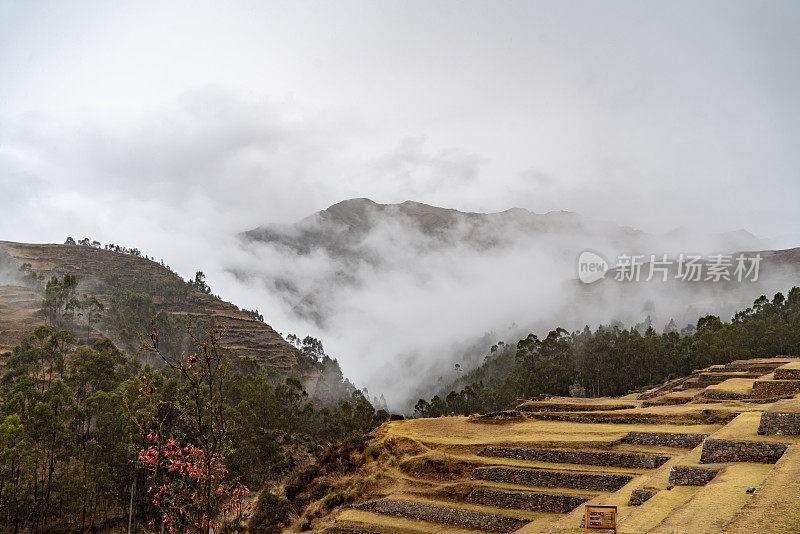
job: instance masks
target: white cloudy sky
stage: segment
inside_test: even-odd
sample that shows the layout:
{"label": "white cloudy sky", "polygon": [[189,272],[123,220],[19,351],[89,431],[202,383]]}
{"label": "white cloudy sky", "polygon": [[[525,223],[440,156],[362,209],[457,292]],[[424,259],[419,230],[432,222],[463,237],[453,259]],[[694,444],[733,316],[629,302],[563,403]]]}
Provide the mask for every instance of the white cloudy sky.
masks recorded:
{"label": "white cloudy sky", "polygon": [[[478,212],[523,207],[539,212],[562,208],[660,233],[681,225],[719,231],[745,228],[763,237],[784,236],[784,246],[800,245],[800,103],[800,4],[788,1],[562,2],[429,1],[377,2],[31,2],[0,0],[0,239],[61,243],[66,235],[132,245],[171,264],[185,277],[200,267],[212,273],[220,266],[220,252],[233,233],[268,222],[290,222],[345,198],[368,197],[380,202],[419,201]],[[266,306],[222,278],[210,282],[226,297],[248,306]]]}
{"label": "white cloudy sky", "polygon": [[242,2],[210,3],[8,2],[0,1],[0,168],[4,238],[59,241],[66,231],[149,244],[139,219],[171,227],[200,216],[229,230],[273,220],[291,220],[349,196],[367,196],[386,202],[413,199],[467,209],[488,210],[519,206],[535,210],[570,209],[651,229],[670,229],[683,219],[725,230],[744,226],[763,236],[800,231],[794,203],[800,196],[800,105],[799,6],[793,2]]}

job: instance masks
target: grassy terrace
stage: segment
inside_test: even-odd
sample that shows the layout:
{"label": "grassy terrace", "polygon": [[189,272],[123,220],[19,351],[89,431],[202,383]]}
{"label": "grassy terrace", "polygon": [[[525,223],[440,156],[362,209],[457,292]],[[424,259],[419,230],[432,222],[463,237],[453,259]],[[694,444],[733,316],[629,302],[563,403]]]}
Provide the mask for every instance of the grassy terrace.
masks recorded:
{"label": "grassy terrace", "polygon": [[353,509],[344,509],[338,513],[337,525],[358,527],[365,528],[370,526],[390,529],[394,534],[419,533],[442,534],[474,534],[481,531],[460,528],[415,520],[381,515]]}
{"label": "grassy terrace", "polygon": [[728,525],[726,531],[733,534],[747,534],[761,530],[781,534],[800,533],[800,445],[795,444],[791,446],[766,477],[757,491],[749,499]]}
{"label": "grassy terrace", "polygon": [[[481,445],[534,445],[538,447],[579,446],[593,446],[599,449],[608,448],[631,431],[654,431],[653,425],[649,424],[575,423],[571,422],[534,420],[506,423],[476,423],[468,422],[466,417],[443,417],[432,419],[417,419],[388,423],[386,430],[396,436],[416,440],[426,445],[437,446],[460,446],[477,447]],[[659,426],[658,431],[688,433],[711,433],[721,425],[697,424],[664,424]],[[680,406],[656,407],[645,410],[638,410],[639,414],[646,413],[668,414],[678,416],[692,412]],[[625,414],[632,410],[618,410],[610,413]]]}
{"label": "grassy terrace", "polygon": [[[485,465],[497,465],[517,467],[525,467],[541,469],[546,468],[556,469],[560,471],[569,471],[614,473],[631,474],[641,474],[646,469],[638,468],[605,466],[601,466],[581,464],[561,463],[555,464],[551,462],[524,460],[496,457],[488,457],[473,455],[452,454],[453,459],[454,458],[478,462]],[[625,445],[626,448],[633,447]]]}
{"label": "grassy terrace", "polygon": [[519,409],[523,409],[534,406],[541,408],[559,408],[567,411],[571,408],[583,409],[610,410],[622,408],[633,408],[642,403],[635,399],[636,395],[630,395],[625,397],[617,398],[602,397],[589,399],[560,397],[541,401],[528,401],[519,405]]}
{"label": "grassy terrace", "polygon": [[789,444],[798,442],[798,436],[784,435],[759,435],[757,432],[761,416],[761,412],[746,412],[741,414],[727,425],[715,433],[712,437],[718,439],[737,441],[759,441],[773,443],[785,443]]}
{"label": "grassy terrace", "polygon": [[786,399],[780,400],[774,403],[768,407],[767,411],[773,412],[784,413],[800,413],[800,399],[796,398]]}
{"label": "grassy terrace", "polygon": [[[745,503],[750,495],[745,491],[749,487],[756,487],[763,481],[773,466],[768,464],[748,463],[738,463],[727,466],[709,485],[699,487],[689,500],[672,510],[666,518],[649,532],[666,533],[680,532],[685,526],[692,524],[692,532],[719,532]],[[626,523],[624,532],[637,532],[637,530],[629,530]]]}
{"label": "grassy terrace", "polygon": [[[378,432],[378,439],[393,440],[403,452],[395,464],[380,474],[381,491],[371,497],[526,519],[530,521],[518,534],[581,533],[582,505],[565,514],[471,504],[464,501],[474,488],[528,494],[539,493],[587,498],[591,504],[617,505],[619,512],[619,532],[627,534],[652,533],[717,533],[723,530],[739,534],[759,532],[800,532],[800,436],[757,435],[761,415],[765,410],[800,413],[800,398],[762,404],[739,401],[707,401],[695,395],[703,389],[666,393],[673,396],[694,395],[688,403],[642,407],[635,395],[620,399],[549,399],[543,402],[548,412],[586,418],[592,422],[556,421],[539,419],[507,420],[471,420],[466,417],[446,417],[388,422]],[[690,449],[669,446],[622,443],[621,439],[629,432],[709,434],[713,439],[746,442],[788,443],[787,453],[776,464],[745,462],[699,464],[703,445]],[[485,446],[651,454],[671,457],[667,462],[655,469],[604,466],[514,459],[477,455]],[[472,480],[473,469],[490,466],[534,469],[568,474],[627,475],[634,477],[618,491],[569,487],[567,481],[554,487],[535,487],[501,481]],[[363,532],[378,532],[388,534],[467,534],[478,530],[358,510],[343,508],[333,513],[331,524],[361,528]],[[704,486],[670,486],[670,472],[674,466],[692,466],[719,469],[718,475]],[[754,379],[732,378],[709,388],[745,392]],[[618,418],[648,418],[652,422],[639,424],[596,422],[602,416]],[[655,492],[651,498],[638,506],[628,506],[633,490]],[[624,404],[637,404],[636,408],[614,409]],[[753,495],[745,490],[750,487],[758,488]],[[585,409],[573,408],[584,402]],[[800,368],[800,362],[788,364]]]}
{"label": "grassy terrace", "polygon": [[747,378],[730,378],[718,384],[709,386],[705,389],[709,390],[748,395],[751,393],[755,379]]}
{"label": "grassy terrace", "polygon": [[[645,472],[616,493],[599,495],[588,504],[617,505],[621,528],[623,524],[630,530],[621,530],[621,532],[645,532],[662,521],[672,509],[684,503],[694,494],[698,487],[677,487],[667,491],[669,472],[674,465],[686,465],[699,462],[702,445],[688,451],[684,450],[656,470]],[[544,532],[556,533],[577,531],[584,511],[580,507],[561,519]],[[638,488],[644,488],[660,490],[656,495],[639,507],[628,505],[631,492]],[[532,534],[535,530],[522,530],[523,534]]]}

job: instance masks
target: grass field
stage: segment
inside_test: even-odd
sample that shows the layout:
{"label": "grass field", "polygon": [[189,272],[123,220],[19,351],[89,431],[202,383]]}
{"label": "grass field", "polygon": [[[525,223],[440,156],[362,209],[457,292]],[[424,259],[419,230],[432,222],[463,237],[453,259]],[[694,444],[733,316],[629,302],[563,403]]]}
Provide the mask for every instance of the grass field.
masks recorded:
{"label": "grass field", "polygon": [[772,412],[781,413],[800,413],[800,399],[796,398],[790,399],[784,399],[776,402],[769,407],[768,411]]}
{"label": "grass field", "polygon": [[741,414],[727,425],[714,434],[712,438],[739,441],[760,441],[774,443],[795,443],[799,440],[797,436],[785,435],[758,435],[757,430],[760,422],[761,412],[746,412]]}
{"label": "grass field", "polygon": [[649,531],[654,534],[671,534],[675,532],[685,532],[686,525],[691,525],[691,532],[699,534],[712,533],[719,533],[735,514],[747,501],[750,495],[745,491],[749,487],[756,487],[762,482],[773,467],[769,464],[753,463],[736,463],[727,466],[708,484],[699,488],[688,501],[671,511],[665,519]]}
{"label": "grass field", "polygon": [[706,389],[710,390],[727,392],[731,393],[750,394],[752,390],[754,379],[742,378],[730,378],[718,384],[709,386]]}
{"label": "grass field", "polygon": [[668,517],[673,510],[683,505],[697,493],[700,487],[692,486],[678,486],[669,491],[665,490],[659,492],[639,507],[633,510],[619,521],[619,530],[621,534],[637,534],[648,532]]}
{"label": "grass field", "polygon": [[[653,425],[649,424],[575,423],[571,422],[531,420],[499,424],[468,422],[466,417],[441,417],[428,419],[415,419],[388,423],[386,428],[388,433],[401,437],[417,440],[423,444],[442,445],[458,445],[476,447],[482,445],[512,445],[563,446],[578,445],[582,446],[595,445],[598,449],[607,448],[631,431],[653,431]],[[666,432],[697,433],[710,433],[717,429],[720,425],[698,424],[677,425],[665,424],[659,425],[659,431]],[[680,415],[691,411],[681,409],[681,406],[657,407],[659,413]]]}
{"label": "grass field", "polygon": [[[800,413],[800,398],[762,404],[736,400],[708,401],[697,395],[705,390],[697,389],[669,392],[664,395],[688,401],[684,404],[660,404],[643,408],[635,393],[623,399],[572,399],[552,398],[537,403],[547,408],[545,413],[564,412],[583,421],[551,421],[537,415],[505,421],[447,417],[394,421],[382,425],[375,438],[390,444],[397,461],[382,468],[380,491],[369,498],[386,498],[531,520],[518,534],[555,534],[584,532],[579,528],[585,507],[580,506],[564,514],[470,504],[464,501],[473,489],[479,489],[585,497],[590,504],[617,505],[620,534],[708,533],[726,531],[738,534],[768,532],[800,532],[800,436],[761,436],[756,433],[764,410]],[[643,445],[621,442],[630,431],[664,433],[694,433],[710,435],[714,439],[790,444],[789,451],[777,464],[738,462],[713,464],[720,473],[705,486],[671,486],[668,479],[673,466],[699,466],[703,445],[690,449],[653,444]],[[669,455],[669,461],[654,469],[561,463],[478,456],[478,452],[488,446]],[[629,475],[633,478],[618,491],[571,489],[567,480],[554,485],[563,487],[534,487],[500,481],[472,480],[472,470],[486,465],[549,470],[573,478],[577,472],[599,475]],[[452,533],[465,534],[476,531],[429,522],[389,517],[375,513],[343,508],[333,514],[336,525],[347,525],[388,534]],[[746,394],[754,379],[733,378],[709,388]],[[637,507],[628,505],[633,491],[639,489],[654,492],[652,497]],[[648,418],[650,423],[630,423],[596,422],[602,418]],[[635,408],[607,409],[625,404],[637,404]],[[755,494],[746,493],[748,487],[757,487]]]}
{"label": "grass field", "polygon": [[363,511],[351,509],[344,509],[339,512],[337,516],[337,524],[342,524],[342,526],[347,526],[349,522],[357,522],[359,526],[373,525],[390,528],[397,534],[415,533],[447,534],[474,534],[480,531],[436,524],[429,522],[381,515]]}
{"label": "grass field", "polygon": [[725,531],[734,534],[749,534],[754,532],[765,531],[777,534],[792,534],[800,532],[800,445],[792,445],[771,471],[757,490],[736,515],[727,527]]}

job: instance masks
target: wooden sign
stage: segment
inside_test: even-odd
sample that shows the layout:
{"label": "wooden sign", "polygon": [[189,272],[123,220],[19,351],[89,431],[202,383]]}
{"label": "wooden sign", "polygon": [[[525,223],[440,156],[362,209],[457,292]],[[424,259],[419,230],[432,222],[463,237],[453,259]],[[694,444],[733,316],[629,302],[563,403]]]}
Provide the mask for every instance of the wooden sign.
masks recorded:
{"label": "wooden sign", "polygon": [[585,526],[585,532],[588,533],[590,529],[596,529],[613,530],[615,534],[617,533],[616,521],[617,511],[617,506],[597,505],[586,505],[584,522]]}

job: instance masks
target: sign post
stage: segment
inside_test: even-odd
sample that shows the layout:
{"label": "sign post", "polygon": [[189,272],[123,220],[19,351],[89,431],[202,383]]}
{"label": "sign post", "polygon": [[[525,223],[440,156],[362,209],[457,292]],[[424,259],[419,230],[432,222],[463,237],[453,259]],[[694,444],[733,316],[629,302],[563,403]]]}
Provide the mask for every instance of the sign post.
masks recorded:
{"label": "sign post", "polygon": [[585,505],[585,512],[584,521],[585,529],[585,533],[588,534],[590,528],[595,529],[612,530],[617,534],[616,520],[617,514],[617,507],[605,505]]}

